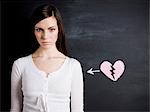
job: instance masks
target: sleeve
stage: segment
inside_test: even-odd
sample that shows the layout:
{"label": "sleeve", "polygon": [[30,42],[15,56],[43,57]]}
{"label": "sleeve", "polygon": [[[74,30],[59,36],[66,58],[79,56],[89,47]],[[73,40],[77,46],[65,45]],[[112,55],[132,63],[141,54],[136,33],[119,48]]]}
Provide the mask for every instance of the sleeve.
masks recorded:
{"label": "sleeve", "polygon": [[73,74],[72,78],[71,91],[71,112],[84,112],[84,107],[83,109],[84,104],[82,103],[84,103],[83,99],[84,101],[83,96],[83,86],[84,88],[83,83],[83,75],[81,65],[77,60],[72,67],[72,76]]}
{"label": "sleeve", "polygon": [[21,112],[22,106],[22,97],[21,84],[22,86],[21,79],[21,74],[20,70],[16,61],[13,63],[11,74],[11,107],[10,112]]}

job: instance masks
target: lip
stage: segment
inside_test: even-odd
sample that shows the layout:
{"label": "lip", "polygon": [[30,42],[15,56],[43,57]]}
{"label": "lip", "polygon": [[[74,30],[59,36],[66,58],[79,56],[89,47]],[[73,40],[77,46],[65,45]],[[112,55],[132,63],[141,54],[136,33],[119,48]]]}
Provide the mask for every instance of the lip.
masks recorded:
{"label": "lip", "polygon": [[42,42],[42,44],[51,44],[51,42]]}
{"label": "lip", "polygon": [[42,41],[42,43],[50,43],[52,42],[46,41]]}

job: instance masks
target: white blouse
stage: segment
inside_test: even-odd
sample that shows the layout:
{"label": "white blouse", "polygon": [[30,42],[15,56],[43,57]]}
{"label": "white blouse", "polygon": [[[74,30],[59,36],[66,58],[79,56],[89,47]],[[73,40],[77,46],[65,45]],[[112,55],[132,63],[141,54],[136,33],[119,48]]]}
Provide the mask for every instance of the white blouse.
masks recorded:
{"label": "white blouse", "polygon": [[28,55],[28,56],[20,58],[15,61],[14,62],[12,67],[11,78],[11,112],[70,112],[71,109],[71,112],[84,112],[83,105],[84,107],[83,101],[84,103],[83,92],[83,77],[81,65],[76,59],[67,57],[66,58],[62,66],[56,71],[51,73],[50,73],[47,78],[45,72],[39,70],[34,63],[32,59],[32,55]]}

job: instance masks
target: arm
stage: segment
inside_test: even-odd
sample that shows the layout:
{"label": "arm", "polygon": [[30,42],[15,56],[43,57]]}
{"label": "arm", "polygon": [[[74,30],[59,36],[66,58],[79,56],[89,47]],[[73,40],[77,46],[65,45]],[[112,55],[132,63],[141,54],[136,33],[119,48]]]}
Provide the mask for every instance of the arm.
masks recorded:
{"label": "arm", "polygon": [[71,67],[73,67],[72,70],[73,73],[72,76],[73,74],[72,78],[71,93],[71,112],[84,112],[83,107],[84,106],[83,101],[83,75],[81,66],[79,62],[77,62]]}
{"label": "arm", "polygon": [[12,67],[11,78],[11,108],[10,112],[21,112],[22,104],[22,99],[21,84],[22,84],[21,81],[21,73],[19,67],[18,67],[16,62],[15,61]]}

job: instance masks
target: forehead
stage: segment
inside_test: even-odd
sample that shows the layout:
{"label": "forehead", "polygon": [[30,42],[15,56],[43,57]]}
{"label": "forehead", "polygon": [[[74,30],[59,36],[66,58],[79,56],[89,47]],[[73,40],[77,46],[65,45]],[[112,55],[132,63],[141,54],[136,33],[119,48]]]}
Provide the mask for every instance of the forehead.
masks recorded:
{"label": "forehead", "polygon": [[46,18],[38,22],[35,26],[36,27],[47,28],[53,26],[57,26],[57,21],[55,17],[53,16]]}

